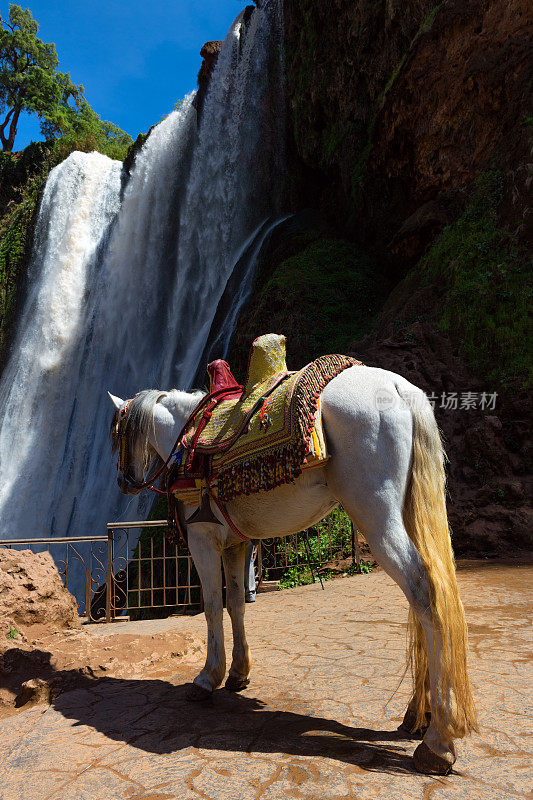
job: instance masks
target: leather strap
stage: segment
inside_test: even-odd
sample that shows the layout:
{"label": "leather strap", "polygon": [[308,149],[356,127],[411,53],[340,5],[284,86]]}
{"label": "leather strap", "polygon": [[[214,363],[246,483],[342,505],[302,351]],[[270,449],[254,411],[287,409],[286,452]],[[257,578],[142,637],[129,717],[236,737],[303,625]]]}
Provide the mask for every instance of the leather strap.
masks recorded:
{"label": "leather strap", "polygon": [[251,539],[243,534],[236,526],[231,519],[227,510],[225,506],[212,492],[208,487],[208,492],[210,499],[214,501],[217,506],[222,514],[225,520],[233,532],[242,540],[246,542],[251,541]]}

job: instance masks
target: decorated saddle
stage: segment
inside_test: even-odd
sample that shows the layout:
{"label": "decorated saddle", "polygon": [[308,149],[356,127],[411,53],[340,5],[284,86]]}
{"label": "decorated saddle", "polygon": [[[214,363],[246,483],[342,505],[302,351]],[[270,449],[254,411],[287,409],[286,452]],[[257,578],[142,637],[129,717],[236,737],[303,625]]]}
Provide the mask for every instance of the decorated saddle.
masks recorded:
{"label": "decorated saddle", "polygon": [[188,504],[199,505],[205,490],[222,501],[271,489],[294,480],[302,471],[324,464],[328,457],[320,413],[320,394],[328,382],[343,370],[361,362],[349,357],[338,355],[323,356],[297,372],[287,371],[285,356],[285,336],[267,333],[254,341],[250,354],[246,384],[243,388],[236,382],[227,363],[221,360],[209,364],[210,392],[182,436],[171,471],[170,490],[176,499]]}

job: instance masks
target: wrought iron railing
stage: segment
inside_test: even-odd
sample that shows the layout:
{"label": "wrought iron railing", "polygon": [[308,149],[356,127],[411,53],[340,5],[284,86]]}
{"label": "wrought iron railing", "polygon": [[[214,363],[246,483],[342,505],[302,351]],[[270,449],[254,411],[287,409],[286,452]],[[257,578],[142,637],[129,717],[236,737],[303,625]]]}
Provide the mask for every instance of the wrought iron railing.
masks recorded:
{"label": "wrought iron railing", "polygon": [[[77,596],[79,613],[93,622],[109,622],[131,616],[153,615],[155,609],[164,614],[171,608],[175,613],[188,613],[202,608],[201,585],[189,551],[184,544],[169,544],[165,535],[167,520],[150,521],[107,523],[107,536],[0,540],[0,547],[25,547],[37,552],[45,550],[51,553],[66,586]],[[258,582],[265,578],[277,580],[289,569],[308,565],[308,556],[302,532],[282,538],[263,540],[258,543],[256,558],[256,574]],[[311,556],[314,567],[321,567],[336,559],[350,558],[355,565],[359,563],[357,535],[341,526],[338,519],[329,516],[317,529],[311,529]]]}

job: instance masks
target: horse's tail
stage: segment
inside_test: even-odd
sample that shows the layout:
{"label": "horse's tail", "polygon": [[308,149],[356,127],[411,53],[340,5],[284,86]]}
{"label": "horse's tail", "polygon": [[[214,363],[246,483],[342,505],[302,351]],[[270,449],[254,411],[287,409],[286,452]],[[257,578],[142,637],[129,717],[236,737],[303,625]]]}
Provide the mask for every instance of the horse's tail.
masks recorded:
{"label": "horse's tail", "polygon": [[[424,564],[428,583],[434,632],[441,643],[440,667],[436,676],[437,693],[436,724],[443,732],[454,738],[460,738],[477,729],[476,714],[467,670],[468,640],[464,609],[459,595],[445,501],[445,456],[438,428],[429,402],[421,397],[422,403],[410,403],[413,422],[413,439],[412,462],[403,511],[405,527]],[[411,709],[416,711],[417,727],[424,725],[429,678],[426,642],[423,629],[411,609],[409,613],[409,646],[408,655],[413,676],[414,694]]]}

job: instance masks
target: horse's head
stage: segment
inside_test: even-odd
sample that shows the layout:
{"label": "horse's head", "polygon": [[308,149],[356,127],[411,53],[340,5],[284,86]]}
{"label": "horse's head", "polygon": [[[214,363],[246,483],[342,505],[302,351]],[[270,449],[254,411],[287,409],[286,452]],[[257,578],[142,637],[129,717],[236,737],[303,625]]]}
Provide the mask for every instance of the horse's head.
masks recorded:
{"label": "horse's head", "polygon": [[[155,469],[151,470],[147,476],[146,472],[150,463],[157,455],[149,440],[149,426],[152,419],[151,413],[155,401],[152,395],[162,395],[152,390],[138,393],[133,399],[124,400],[108,393],[115,408],[110,430],[113,447],[118,453],[117,474],[117,482],[121,491],[125,494],[137,494],[149,480],[149,474],[154,473]],[[158,466],[159,460],[153,466]]]}

